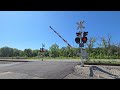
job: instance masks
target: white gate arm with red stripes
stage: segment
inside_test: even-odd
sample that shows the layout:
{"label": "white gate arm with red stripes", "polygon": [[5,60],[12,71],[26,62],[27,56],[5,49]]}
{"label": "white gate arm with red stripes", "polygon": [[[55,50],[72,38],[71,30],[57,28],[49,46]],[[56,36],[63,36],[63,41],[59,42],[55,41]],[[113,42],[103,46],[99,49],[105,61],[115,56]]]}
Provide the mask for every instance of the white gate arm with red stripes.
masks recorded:
{"label": "white gate arm with red stripes", "polygon": [[49,27],[61,38],[64,42],[68,44],[68,46],[72,47],[64,38],[63,39],[61,35],[58,34],[60,33],[57,33],[51,26]]}

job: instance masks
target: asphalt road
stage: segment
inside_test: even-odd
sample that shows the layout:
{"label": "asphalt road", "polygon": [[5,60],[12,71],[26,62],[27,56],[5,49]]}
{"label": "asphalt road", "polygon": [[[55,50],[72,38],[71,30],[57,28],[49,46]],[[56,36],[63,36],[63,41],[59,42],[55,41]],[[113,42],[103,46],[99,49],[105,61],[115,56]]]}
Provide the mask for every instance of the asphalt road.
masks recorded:
{"label": "asphalt road", "polygon": [[5,63],[0,63],[0,79],[63,79],[68,75],[74,71],[74,67],[80,63],[77,61],[33,61],[31,62],[21,62]]}

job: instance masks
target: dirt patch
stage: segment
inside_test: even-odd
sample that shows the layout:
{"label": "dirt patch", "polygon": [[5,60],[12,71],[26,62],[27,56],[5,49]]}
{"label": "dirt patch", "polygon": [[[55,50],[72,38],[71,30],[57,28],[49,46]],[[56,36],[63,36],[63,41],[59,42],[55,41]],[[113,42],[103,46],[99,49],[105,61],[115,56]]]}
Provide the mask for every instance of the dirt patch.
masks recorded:
{"label": "dirt patch", "polygon": [[74,72],[66,77],[65,79],[120,79],[120,66],[111,66],[97,65],[86,65],[83,67],[82,67],[79,65],[77,65],[74,70]]}

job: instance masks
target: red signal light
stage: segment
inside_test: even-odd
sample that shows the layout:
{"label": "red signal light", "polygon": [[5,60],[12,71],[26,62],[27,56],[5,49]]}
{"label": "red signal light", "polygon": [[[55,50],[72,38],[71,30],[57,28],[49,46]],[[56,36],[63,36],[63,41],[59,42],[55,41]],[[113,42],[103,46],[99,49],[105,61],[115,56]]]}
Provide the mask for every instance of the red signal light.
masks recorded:
{"label": "red signal light", "polygon": [[82,40],[83,43],[86,43],[87,41],[87,37],[83,37]]}

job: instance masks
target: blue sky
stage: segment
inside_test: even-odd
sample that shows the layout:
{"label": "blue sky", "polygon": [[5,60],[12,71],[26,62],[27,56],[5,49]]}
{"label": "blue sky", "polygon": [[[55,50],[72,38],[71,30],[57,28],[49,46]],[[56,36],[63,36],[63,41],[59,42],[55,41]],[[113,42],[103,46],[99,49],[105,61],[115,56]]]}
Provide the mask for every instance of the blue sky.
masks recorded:
{"label": "blue sky", "polygon": [[[49,49],[50,46],[55,43],[59,45],[61,47],[66,46],[68,45],[52,31],[49,27],[50,26],[56,30],[59,34],[69,42],[72,46],[77,47],[78,47],[74,40],[76,36],[76,32],[78,32],[76,22],[80,22],[78,21],[83,20],[85,21],[84,25],[85,27],[84,31],[88,31],[88,38],[91,37],[96,37],[105,36],[106,38],[107,34],[110,34],[112,37],[112,41],[113,43],[117,43],[120,42],[120,11],[0,11],[0,48],[4,46],[6,46],[23,50],[26,48],[37,49],[41,48],[43,42],[44,45],[45,43],[45,48]],[[99,38],[98,41],[95,43],[99,43]]]}

